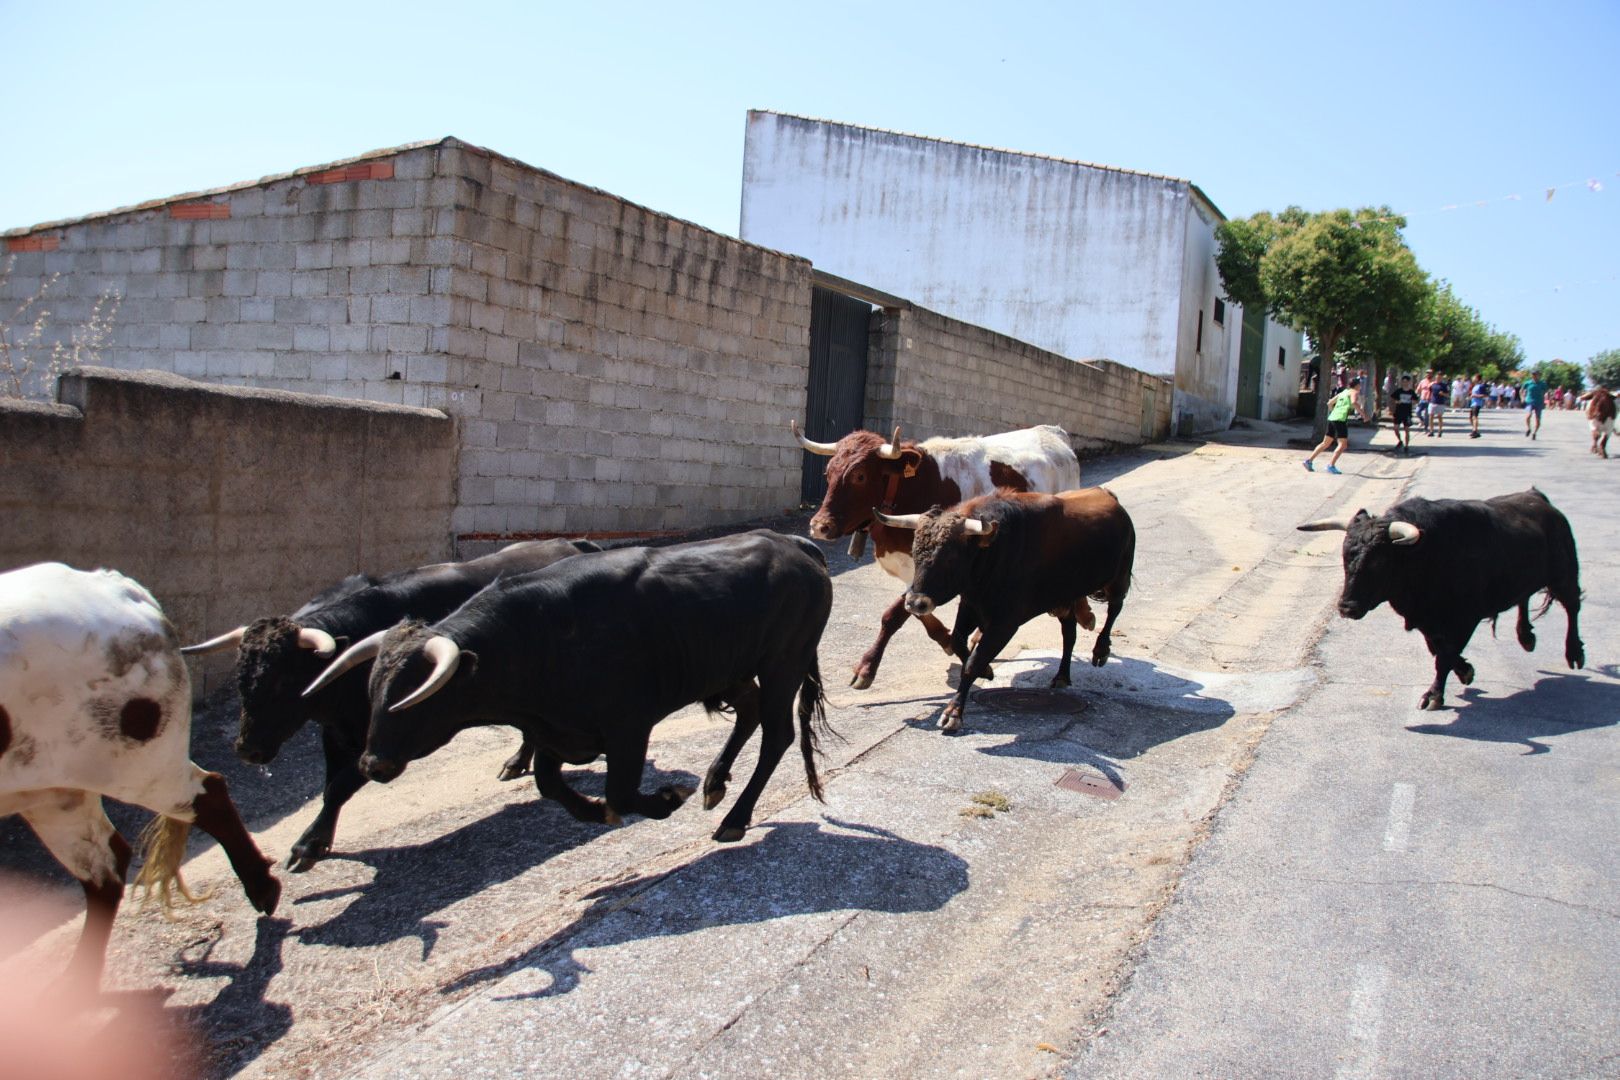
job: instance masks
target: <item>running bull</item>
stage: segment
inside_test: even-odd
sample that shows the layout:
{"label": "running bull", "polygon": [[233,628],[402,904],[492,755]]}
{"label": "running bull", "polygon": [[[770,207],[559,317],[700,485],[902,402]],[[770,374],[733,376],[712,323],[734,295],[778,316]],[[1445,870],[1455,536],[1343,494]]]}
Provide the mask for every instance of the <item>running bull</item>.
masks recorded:
{"label": "running bull", "polygon": [[1474,668],[1461,654],[1480,623],[1512,608],[1518,607],[1516,637],[1527,652],[1536,645],[1528,604],[1537,591],[1547,593],[1537,617],[1557,601],[1567,612],[1565,659],[1571,668],[1584,667],[1585,653],[1577,630],[1581,596],[1576,544],[1568,521],[1538,489],[1481,500],[1404,500],[1376,519],[1361,509],[1352,518],[1314,521],[1298,526],[1303,531],[1343,530],[1346,534],[1342,547],[1345,578],[1337,609],[1342,617],[1358,620],[1385,601],[1405,620],[1406,630],[1420,630],[1435,661],[1435,679],[1420,701],[1420,709],[1442,709],[1446,679],[1453,671],[1466,686],[1474,681]]}
{"label": "running bull", "polygon": [[[737,536],[659,548],[633,547],[569,558],[543,571],[496,581],[436,625],[409,621],[350,646],[309,689],[314,693],[355,664],[374,658],[370,681],[370,724],[361,768],[369,778],[385,783],[471,726],[515,725],[535,748],[534,773],[539,790],[581,821],[616,824],[628,813],[664,819],[694,792],[668,785],[650,796],[639,791],[652,727],[675,710],[697,701],[713,712],[725,704],[736,711],[733,731],[703,780],[704,806],[712,809],[724,797],[731,762],[757,727],[763,734],[755,772],[714,836],[721,842],[742,838],[764,786],[794,738],[793,709],[795,694],[803,759],[810,792],[822,797],[814,759],[819,726],[825,726],[825,703],[816,652],[831,609],[831,583],[821,551],[808,541],[762,530]],[[606,801],[581,796],[562,781],[561,764],[587,764],[606,754]]]}
{"label": "running bull", "polygon": [[[328,665],[339,648],[410,618],[433,620],[443,618],[496,578],[540,569],[580,552],[601,550],[596,544],[582,540],[550,540],[515,543],[491,554],[461,563],[440,563],[404,571],[379,579],[356,574],[309,601],[289,616],[262,618],[208,641],[180,650],[186,654],[203,654],[231,648],[239,649],[238,679],[241,710],[236,752],[248,764],[267,764],[308,720],[320,724],[325,767],[322,809],[293,846],[286,865],[295,873],[306,871],[330,852],[341,807],[368,781],[359,766],[369,718],[365,674],[354,674],[307,698],[301,693]],[[527,769],[533,751],[526,743],[502,766],[501,780],[515,779]]]}
{"label": "running bull", "polygon": [[[826,497],[810,522],[810,535],[820,541],[869,532],[877,561],[886,572],[910,586],[914,577],[911,531],[886,524],[880,514],[904,517],[934,506],[950,506],[996,490],[1054,492],[1080,487],[1080,466],[1064,429],[1049,425],[981,437],[935,438],[923,442],[901,441],[898,426],[888,440],[870,431],[856,431],[831,444],[806,439],[793,423],[792,430],[806,452],[828,457]],[[888,642],[907,618],[904,593],[882,615],[879,637],[856,664],[851,685],[857,689],[870,688]],[[951,636],[935,616],[917,615],[932,639],[951,652]],[[858,535],[851,553],[860,551]]]}
{"label": "running bull", "polygon": [[[1135,549],[1134,523],[1113,494],[1103,488],[1092,488],[1056,494],[1000,492],[976,498],[946,511],[936,507],[923,514],[894,517],[879,512],[878,520],[895,528],[914,530],[915,579],[903,598],[907,610],[921,617],[960,595],[959,613],[952,634],[952,651],[963,661],[958,691],[938,721],[945,733],[958,733],[968,695],[976,678],[990,677],[990,664],[1024,623],[1045,612],[1060,620],[1063,651],[1052,687],[1068,686],[1077,623],[1089,630],[1095,621],[1086,600],[1088,596],[1107,603],[1106,619],[1093,647],[1092,664],[1102,666],[1110,655],[1111,632],[1131,583]],[[977,630],[981,637],[969,651],[969,637]]]}

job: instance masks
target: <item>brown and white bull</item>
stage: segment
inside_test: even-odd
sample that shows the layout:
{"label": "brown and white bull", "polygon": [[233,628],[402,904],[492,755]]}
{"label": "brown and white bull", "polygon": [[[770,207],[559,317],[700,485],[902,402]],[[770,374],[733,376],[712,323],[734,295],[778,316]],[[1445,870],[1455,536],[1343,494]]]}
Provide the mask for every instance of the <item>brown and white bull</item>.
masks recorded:
{"label": "brown and white bull", "polygon": [[231,803],[223,778],[190,762],[191,685],[173,628],[150,592],[114,570],[84,572],[53,562],[0,573],[0,814],[20,814],[50,851],[83,884],[88,913],[69,971],[92,982],[99,977],[132,852],[103,811],[102,796],[150,809],[159,815],[143,836],[144,863],[136,880],[170,906],[176,892],[192,900],[178,872],[193,823],[219,840],[254,907],[267,915],[275,909],[281,888]]}
{"label": "brown and white bull", "polygon": [[[809,535],[822,541],[853,534],[869,534],[879,566],[909,587],[914,577],[911,530],[883,524],[875,514],[906,515],[956,504],[1000,489],[1051,493],[1080,487],[1080,466],[1064,428],[1046,425],[988,436],[901,441],[899,426],[888,440],[870,431],[854,431],[835,443],[815,442],[803,436],[794,422],[792,430],[805,451],[830,458],[826,466],[827,494],[810,522]],[[879,636],[856,665],[851,685],[860,690],[871,686],[887,644],[907,618],[903,594],[883,613]],[[933,614],[917,615],[929,634],[946,652],[952,652],[951,635]],[[850,548],[858,558],[862,544],[858,536]]]}

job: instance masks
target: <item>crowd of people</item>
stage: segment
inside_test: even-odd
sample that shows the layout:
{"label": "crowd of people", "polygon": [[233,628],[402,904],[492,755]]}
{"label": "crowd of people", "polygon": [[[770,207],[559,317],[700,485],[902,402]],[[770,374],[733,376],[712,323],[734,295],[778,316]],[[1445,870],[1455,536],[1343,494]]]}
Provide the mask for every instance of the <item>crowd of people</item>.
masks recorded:
{"label": "crowd of people", "polygon": [[[1461,423],[1466,419],[1468,439],[1481,439],[1480,414],[1489,410],[1522,409],[1525,417],[1524,437],[1538,440],[1544,410],[1585,409],[1592,433],[1591,453],[1607,459],[1608,440],[1614,429],[1617,402],[1614,394],[1600,386],[1580,394],[1562,387],[1549,387],[1537,371],[1524,381],[1488,380],[1476,375],[1452,377],[1431,368],[1416,380],[1412,374],[1391,372],[1385,382],[1384,396],[1396,442],[1395,453],[1409,454],[1414,426],[1427,438],[1444,438],[1448,414],[1453,417],[1453,435],[1462,435]],[[1349,447],[1349,422],[1352,411],[1368,423],[1375,423],[1364,401],[1362,389],[1365,373],[1340,369],[1334,373],[1334,392],[1329,400],[1327,433],[1302,464],[1307,471],[1315,471],[1315,458],[1331,451],[1326,471],[1338,475],[1338,460]]]}

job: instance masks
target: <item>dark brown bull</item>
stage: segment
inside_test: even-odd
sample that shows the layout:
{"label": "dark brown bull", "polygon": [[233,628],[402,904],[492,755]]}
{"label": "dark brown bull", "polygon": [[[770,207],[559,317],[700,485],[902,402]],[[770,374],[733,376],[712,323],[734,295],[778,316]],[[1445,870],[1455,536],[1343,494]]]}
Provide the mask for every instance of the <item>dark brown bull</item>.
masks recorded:
{"label": "dark brown bull", "polygon": [[[941,715],[938,725],[947,733],[959,732],[964,707],[974,679],[989,676],[989,665],[1024,623],[1045,612],[1059,619],[1062,630],[1062,654],[1052,687],[1068,686],[1077,623],[1091,630],[1095,621],[1086,601],[1088,596],[1107,603],[1107,616],[1093,648],[1092,665],[1101,666],[1110,654],[1111,632],[1130,586],[1135,548],[1134,524],[1112,493],[1099,487],[1057,494],[998,493],[973,499],[950,510],[933,509],[924,514],[879,519],[898,528],[914,528],[915,579],[904,598],[908,611],[923,616],[959,595],[961,599],[951,647],[963,664],[957,695]],[[977,630],[982,636],[969,652],[969,637]]]}
{"label": "dark brown bull", "polygon": [[[899,426],[888,439],[871,431],[856,431],[831,444],[806,439],[793,424],[793,431],[805,451],[830,458],[826,467],[827,493],[809,525],[810,536],[821,541],[856,534],[850,552],[859,557],[862,535],[870,535],[878,563],[887,572],[909,586],[913,577],[911,530],[883,524],[876,514],[907,515],[935,506],[948,506],[997,490],[1050,492],[1079,487],[1081,469],[1064,430],[1050,425],[982,437],[936,438],[921,443],[901,440]],[[908,618],[903,593],[883,614],[878,638],[856,664],[851,685],[857,689],[870,688],[888,642]],[[934,615],[918,615],[930,636],[948,652],[952,649],[950,634]]]}

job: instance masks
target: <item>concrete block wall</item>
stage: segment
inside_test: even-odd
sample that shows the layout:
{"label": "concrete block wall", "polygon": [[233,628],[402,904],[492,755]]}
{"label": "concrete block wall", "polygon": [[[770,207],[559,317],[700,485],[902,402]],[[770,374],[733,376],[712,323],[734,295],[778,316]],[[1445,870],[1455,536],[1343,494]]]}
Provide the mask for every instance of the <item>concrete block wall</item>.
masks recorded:
{"label": "concrete block wall", "polygon": [[89,319],[99,296],[112,290],[122,296],[97,364],[129,370],[158,369],[204,380],[320,393],[419,406],[448,404],[441,374],[450,320],[448,268],[452,261],[453,183],[438,176],[439,145],[409,147],[217,190],[178,197],[5,237],[11,272],[0,286],[0,305],[7,311],[49,281],[43,306],[50,311],[53,340],[62,340]]}
{"label": "concrete block wall", "polygon": [[570,530],[604,534],[685,529],[777,513],[797,503],[800,452],[785,435],[789,421],[803,416],[808,372],[811,272],[808,262],[737,241],[485,151],[459,145],[446,151],[440,171],[455,178],[457,260],[451,269],[450,380],[482,395],[477,415],[466,419],[462,489],[454,526],[462,543]]}
{"label": "concrete block wall", "polygon": [[[157,598],[183,638],[196,641],[265,615],[284,614],[351,572],[385,573],[450,557],[458,439],[451,419],[436,410],[347,401],[271,390],[210,386],[166,373],[84,368],[62,378],[59,403],[0,401],[0,571],[42,561],[116,569],[143,583]],[[207,660],[197,689],[208,690],[228,676],[235,658],[222,654]]]}
{"label": "concrete block wall", "polygon": [[887,433],[897,423],[903,426],[903,437],[923,438],[950,434],[985,434],[1048,423],[1066,428],[1077,451],[1098,451],[1141,443],[1168,435],[1172,392],[1170,381],[1106,360],[1074,361],[998,333],[916,307],[874,311],[867,384],[867,427]]}

